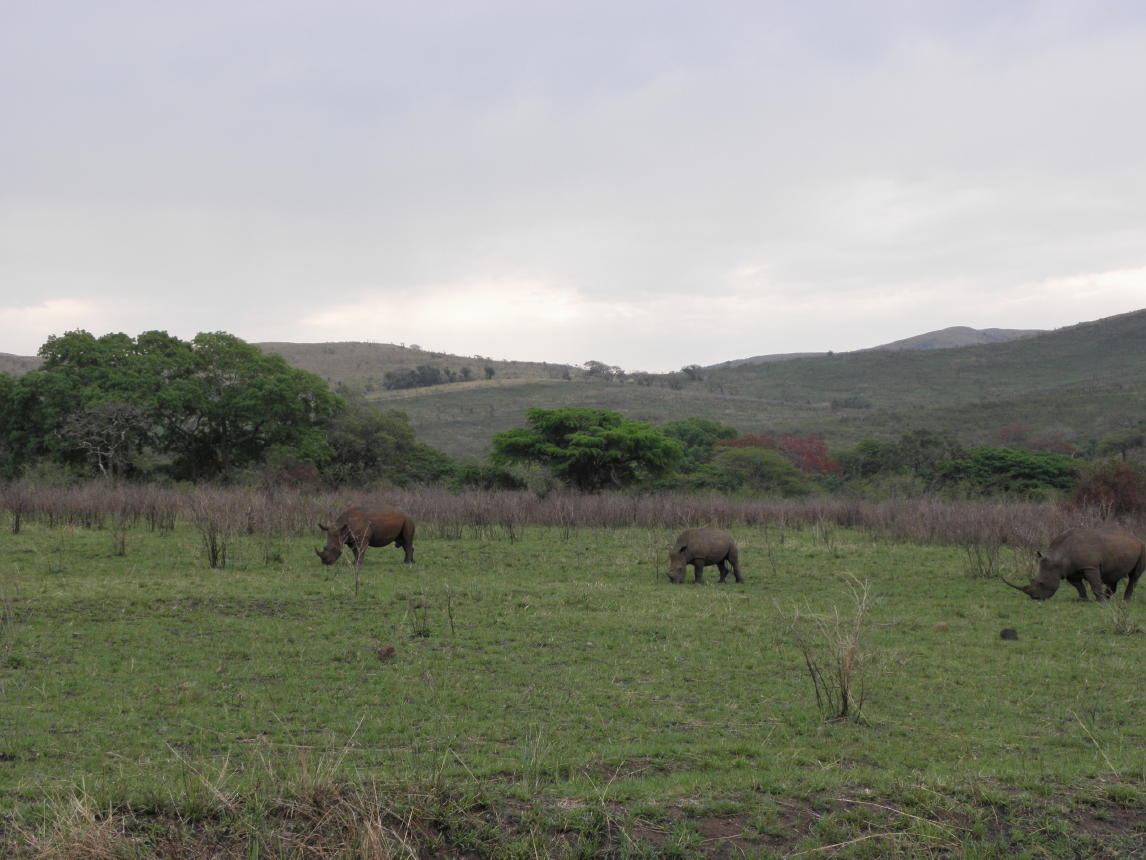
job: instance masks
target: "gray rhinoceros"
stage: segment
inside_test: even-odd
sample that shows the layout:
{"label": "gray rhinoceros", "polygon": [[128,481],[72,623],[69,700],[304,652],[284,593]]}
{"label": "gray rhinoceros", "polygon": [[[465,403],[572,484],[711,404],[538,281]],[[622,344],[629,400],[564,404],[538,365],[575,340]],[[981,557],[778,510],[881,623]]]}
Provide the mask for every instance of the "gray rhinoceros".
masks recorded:
{"label": "gray rhinoceros", "polygon": [[694,582],[703,583],[703,566],[714,565],[720,569],[720,582],[724,582],[728,573],[729,562],[736,582],[743,582],[739,567],[737,546],[729,534],[715,527],[689,528],[679,535],[669,553],[669,579],[676,584],[684,580],[686,568],[690,563],[694,569]]}
{"label": "gray rhinoceros", "polygon": [[1044,600],[1055,594],[1063,578],[1076,588],[1081,600],[1088,600],[1086,584],[1090,585],[1096,600],[1103,601],[1114,594],[1121,579],[1128,578],[1123,599],[1129,599],[1141,574],[1146,566],[1146,547],[1141,540],[1122,528],[1112,526],[1093,528],[1070,528],[1052,541],[1045,554],[1039,553],[1039,572],[1027,586],[1015,585],[1004,578],[1004,582],[1038,600]]}
{"label": "gray rhinoceros", "polygon": [[415,525],[413,520],[403,512],[396,510],[368,511],[357,508],[351,508],[342,513],[331,527],[319,523],[319,528],[327,534],[327,542],[324,548],[315,551],[325,565],[333,564],[340,556],[344,544],[350,545],[355,554],[355,564],[360,566],[367,547],[381,547],[391,543],[405,551],[404,563],[414,563],[414,541]]}

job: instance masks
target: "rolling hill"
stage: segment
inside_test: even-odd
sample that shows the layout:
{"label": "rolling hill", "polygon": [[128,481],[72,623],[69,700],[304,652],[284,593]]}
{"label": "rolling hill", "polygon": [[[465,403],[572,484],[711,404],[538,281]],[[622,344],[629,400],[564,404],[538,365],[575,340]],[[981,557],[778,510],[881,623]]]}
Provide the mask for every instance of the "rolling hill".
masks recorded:
{"label": "rolling hill", "polygon": [[[850,447],[864,438],[891,439],[918,428],[953,432],[966,444],[992,442],[1001,428],[1015,425],[1085,447],[1109,434],[1146,421],[1146,309],[1052,331],[947,329],[862,351],[820,355],[757,357],[705,368],[697,374],[638,374],[612,379],[566,365],[455,356],[396,345],[368,343],[262,343],[257,346],[325,379],[331,385],[359,390],[380,407],[407,412],[421,440],[452,455],[484,457],[493,433],[523,424],[526,411],[533,407],[585,406],[612,410],[655,424],[692,416],[708,417],[737,428],[742,433],[820,435],[834,448]],[[447,371],[460,381],[424,388],[386,390],[385,373],[425,365]],[[0,371],[18,375],[35,367],[39,359],[0,355]]]}
{"label": "rolling hill", "polygon": [[877,350],[708,369],[694,382],[677,373],[609,381],[580,374],[568,378],[499,380],[370,395],[381,406],[406,411],[422,440],[454,455],[484,456],[492,433],[522,424],[528,407],[588,406],[616,410],[632,418],[658,424],[678,418],[701,415],[731,425],[744,434],[819,434],[833,447],[849,447],[864,438],[894,439],[913,428],[953,431],[967,444],[991,442],[1001,428],[1021,424],[1033,434],[1048,434],[1084,447],[1119,429],[1141,423],[1146,412],[1146,310],[1012,340],[954,349]]}

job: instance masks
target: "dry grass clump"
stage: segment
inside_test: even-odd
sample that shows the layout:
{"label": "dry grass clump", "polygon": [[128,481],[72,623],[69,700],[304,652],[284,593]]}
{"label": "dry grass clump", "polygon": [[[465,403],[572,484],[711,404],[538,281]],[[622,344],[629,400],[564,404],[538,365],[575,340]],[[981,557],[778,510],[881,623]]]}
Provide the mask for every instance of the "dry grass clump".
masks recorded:
{"label": "dry grass clump", "polygon": [[870,601],[870,587],[868,581],[861,581],[852,574],[844,573],[853,606],[843,613],[834,605],[830,612],[816,614],[797,609],[789,613],[778,610],[792,638],[801,652],[813,688],[818,709],[826,721],[847,720],[860,721],[865,691],[865,672],[873,658],[866,642],[866,624]]}

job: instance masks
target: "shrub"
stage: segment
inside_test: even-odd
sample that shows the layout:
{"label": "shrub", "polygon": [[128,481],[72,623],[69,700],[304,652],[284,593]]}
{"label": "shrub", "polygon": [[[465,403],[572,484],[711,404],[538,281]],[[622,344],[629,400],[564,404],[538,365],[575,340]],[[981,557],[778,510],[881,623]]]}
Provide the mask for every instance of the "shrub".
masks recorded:
{"label": "shrub", "polygon": [[1146,482],[1140,472],[1124,463],[1111,461],[1088,469],[1082,477],[1072,497],[1072,505],[1077,508],[1095,508],[1108,517],[1139,513],[1146,510]]}
{"label": "shrub", "polygon": [[1044,498],[1055,493],[1072,490],[1078,479],[1076,467],[1069,458],[1058,454],[1003,448],[980,447],[969,451],[962,457],[943,463],[937,471],[938,483],[943,486],[962,485],[981,494],[1009,494],[1038,498]]}

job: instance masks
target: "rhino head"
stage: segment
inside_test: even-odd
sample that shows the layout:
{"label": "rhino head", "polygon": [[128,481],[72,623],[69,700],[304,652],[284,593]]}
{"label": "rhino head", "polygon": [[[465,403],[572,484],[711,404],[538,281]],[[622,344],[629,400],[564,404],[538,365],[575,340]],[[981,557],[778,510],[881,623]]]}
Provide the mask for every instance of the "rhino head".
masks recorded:
{"label": "rhino head", "polygon": [[1033,599],[1042,601],[1048,599],[1055,594],[1059,586],[1061,577],[1058,571],[1048,564],[1047,559],[1038,553],[1040,565],[1038,575],[1032,578],[1028,585],[1024,586],[1017,585],[1011,582],[1004,577],[999,576],[1005,584],[1025,593]]}
{"label": "rhino head", "polygon": [[319,524],[319,529],[327,534],[327,542],[324,548],[314,550],[324,565],[331,565],[341,556],[342,548],[342,542],[337,528],[329,528],[325,525]]}

